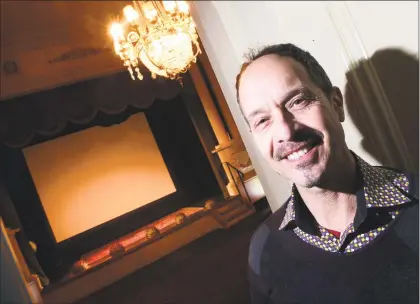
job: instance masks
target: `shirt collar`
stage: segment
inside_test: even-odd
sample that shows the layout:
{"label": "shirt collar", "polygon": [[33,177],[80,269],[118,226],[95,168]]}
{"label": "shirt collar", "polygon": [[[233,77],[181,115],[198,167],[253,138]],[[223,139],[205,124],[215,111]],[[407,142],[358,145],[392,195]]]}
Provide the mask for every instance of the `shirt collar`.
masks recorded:
{"label": "shirt collar", "polygon": [[[411,200],[400,191],[401,186],[406,188],[410,187],[408,179],[404,174],[391,170],[380,167],[373,167],[355,154],[357,168],[361,174],[363,181],[363,187],[356,193],[357,199],[357,209],[354,222],[355,228],[363,222],[366,218],[368,208],[378,208],[389,207],[404,204]],[[293,223],[305,232],[315,235],[319,233],[318,226],[315,219],[303,202],[295,185],[293,185],[291,195],[287,205],[285,215],[279,229],[281,230]]]}

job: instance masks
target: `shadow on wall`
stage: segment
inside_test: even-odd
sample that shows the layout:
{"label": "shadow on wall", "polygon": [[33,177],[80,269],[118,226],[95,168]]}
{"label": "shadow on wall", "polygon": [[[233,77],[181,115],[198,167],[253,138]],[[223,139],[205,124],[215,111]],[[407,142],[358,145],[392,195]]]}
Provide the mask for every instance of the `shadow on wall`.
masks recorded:
{"label": "shadow on wall", "polygon": [[407,170],[413,172],[418,172],[419,164],[419,63],[417,57],[398,49],[384,49],[376,52],[369,59],[358,62],[347,74],[347,84],[345,90],[345,99],[350,116],[363,136],[362,148],[385,166],[390,166],[400,170]]}

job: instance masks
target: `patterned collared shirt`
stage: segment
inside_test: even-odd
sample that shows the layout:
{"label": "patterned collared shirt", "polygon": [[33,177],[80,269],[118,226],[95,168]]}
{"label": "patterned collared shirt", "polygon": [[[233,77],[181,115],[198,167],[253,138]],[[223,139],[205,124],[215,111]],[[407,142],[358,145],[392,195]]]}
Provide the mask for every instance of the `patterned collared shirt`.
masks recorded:
{"label": "patterned collared shirt", "polygon": [[356,193],[357,199],[357,208],[354,220],[338,238],[325,228],[319,225],[300,197],[295,185],[292,188],[292,193],[287,205],[285,215],[279,229],[293,229],[297,236],[309,244],[330,252],[341,252],[350,253],[359,250],[376,238],[385,230],[392,220],[398,216],[399,210],[405,206],[402,206],[412,200],[403,193],[407,193],[409,188],[409,180],[404,174],[385,168],[371,166],[355,154],[358,169],[361,174],[363,181],[363,187]]}

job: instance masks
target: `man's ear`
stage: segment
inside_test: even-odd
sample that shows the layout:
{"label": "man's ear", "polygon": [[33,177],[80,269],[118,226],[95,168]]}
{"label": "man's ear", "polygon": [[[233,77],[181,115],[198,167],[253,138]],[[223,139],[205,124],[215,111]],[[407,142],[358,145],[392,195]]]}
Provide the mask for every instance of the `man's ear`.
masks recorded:
{"label": "man's ear", "polygon": [[344,103],[343,96],[339,88],[337,87],[333,87],[330,95],[330,99],[332,103],[333,110],[335,111],[339,118],[340,122],[344,122],[345,118],[344,109]]}

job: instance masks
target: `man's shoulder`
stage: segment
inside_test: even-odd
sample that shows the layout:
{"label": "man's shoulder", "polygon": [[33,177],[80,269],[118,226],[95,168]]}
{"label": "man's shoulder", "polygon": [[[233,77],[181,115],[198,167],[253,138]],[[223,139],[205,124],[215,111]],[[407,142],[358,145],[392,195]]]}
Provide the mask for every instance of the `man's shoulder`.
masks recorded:
{"label": "man's shoulder", "polygon": [[266,249],[266,245],[270,240],[270,238],[274,232],[278,231],[285,214],[287,205],[289,200],[287,200],[285,204],[284,204],[264,221],[257,229],[254,233],[251,239],[249,251],[249,264],[255,273],[259,272],[261,256]]}

